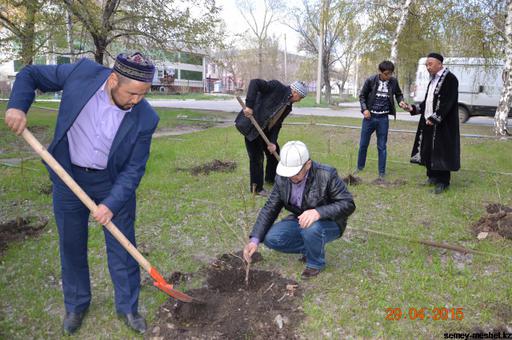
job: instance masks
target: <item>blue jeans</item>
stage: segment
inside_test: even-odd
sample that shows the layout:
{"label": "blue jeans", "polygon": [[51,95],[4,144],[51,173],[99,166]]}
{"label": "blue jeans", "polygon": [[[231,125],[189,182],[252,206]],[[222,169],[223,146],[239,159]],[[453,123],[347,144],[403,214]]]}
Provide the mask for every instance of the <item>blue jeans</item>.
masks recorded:
{"label": "blue jeans", "polygon": [[264,243],[269,248],[286,253],[299,253],[305,255],[307,260],[307,267],[318,269],[323,269],[325,266],[325,245],[341,236],[340,228],[334,221],[325,219],[316,221],[308,228],[302,230],[296,218],[287,218],[273,225],[265,236]]}
{"label": "blue jeans", "polygon": [[367,151],[370,141],[371,136],[375,130],[377,137],[378,161],[379,176],[385,174],[387,151],[386,148],[389,125],[389,119],[387,114],[377,115],[372,114],[370,119],[363,119],[361,133],[358,157],[357,168],[360,170],[364,169],[366,161]]}

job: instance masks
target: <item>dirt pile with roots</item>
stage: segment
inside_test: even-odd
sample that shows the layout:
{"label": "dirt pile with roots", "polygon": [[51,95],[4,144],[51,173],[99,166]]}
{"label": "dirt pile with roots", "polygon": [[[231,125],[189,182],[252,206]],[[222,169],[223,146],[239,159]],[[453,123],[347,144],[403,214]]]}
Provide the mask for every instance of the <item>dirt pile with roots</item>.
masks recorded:
{"label": "dirt pile with roots", "polygon": [[507,239],[512,239],[512,208],[501,204],[488,204],[486,207],[487,214],[481,217],[477,222],[472,225],[472,229],[475,236],[477,236],[481,233],[487,233],[493,236],[499,236],[503,237]]}
{"label": "dirt pile with roots", "polygon": [[302,293],[296,282],[282,277],[277,273],[269,271],[256,270],[251,266],[248,286],[245,282],[245,265],[240,257],[232,254],[224,254],[209,265],[206,269],[206,282],[203,288],[193,289],[186,292],[201,302],[197,303],[183,303],[170,298],[158,310],[156,320],[148,329],[145,338],[150,339],[294,339],[299,338],[296,332],[298,327],[304,316],[301,305],[302,299]]}
{"label": "dirt pile with roots", "polygon": [[232,172],[237,168],[237,163],[233,161],[224,161],[215,159],[213,161],[203,164],[189,168],[177,168],[177,170],[190,172],[192,175],[197,176],[201,174],[207,175],[211,172]]}
{"label": "dirt pile with roots", "polygon": [[44,228],[48,222],[48,218],[40,216],[27,216],[23,217],[19,217],[13,220],[11,220],[0,223],[0,256],[5,251],[9,243],[23,240],[28,237],[35,236],[41,233]]}

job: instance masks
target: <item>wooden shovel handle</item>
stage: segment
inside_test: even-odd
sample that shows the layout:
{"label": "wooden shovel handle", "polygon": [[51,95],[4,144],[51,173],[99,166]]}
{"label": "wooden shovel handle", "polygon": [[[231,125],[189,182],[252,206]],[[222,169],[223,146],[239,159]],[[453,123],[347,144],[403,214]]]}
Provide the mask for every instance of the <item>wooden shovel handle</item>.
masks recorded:
{"label": "wooden shovel handle", "polygon": [[[33,135],[28,129],[24,129],[21,135],[27,142],[32,147],[59,177],[87,207],[93,214],[98,208],[95,203],[83,190],[46,149]],[[126,237],[121,232],[111,220],[107,225],[104,226],[143,268],[149,273],[151,270],[151,265]]]}
{"label": "wooden shovel handle", "polygon": [[[258,123],[253,116],[252,114],[249,118],[251,122],[255,127],[267,145],[268,147],[272,144],[268,139]],[[242,108],[243,109],[245,110],[246,106],[242,99],[238,96],[236,96],[237,101],[238,101]],[[272,153],[279,162],[280,160],[280,156],[274,151]]]}

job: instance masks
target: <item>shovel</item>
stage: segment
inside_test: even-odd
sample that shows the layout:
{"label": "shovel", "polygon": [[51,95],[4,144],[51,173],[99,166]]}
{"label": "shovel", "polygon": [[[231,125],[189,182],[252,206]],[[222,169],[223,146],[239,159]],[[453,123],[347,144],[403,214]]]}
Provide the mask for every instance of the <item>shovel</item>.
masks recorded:
{"label": "shovel", "polygon": [[[133,245],[120,231],[111,220],[109,223],[104,226],[130,254],[150,275],[156,281],[152,284],[172,297],[183,302],[188,302],[197,301],[190,296],[173,288],[172,284],[167,283],[160,273],[150,263]],[[28,129],[24,129],[21,135],[34,150],[51,168],[60,178],[73,192],[90,211],[94,213],[97,209],[97,206],[94,202],[81,188],[37,139],[33,135]]]}
{"label": "shovel", "polygon": [[[255,127],[264,141],[270,147],[271,143],[268,139],[258,123],[255,118],[251,115],[249,118],[251,122]],[[244,110],[246,107],[245,103],[243,101],[240,97],[241,96],[236,96],[236,98],[239,103]],[[277,160],[280,161],[280,157],[275,150],[272,153]]]}

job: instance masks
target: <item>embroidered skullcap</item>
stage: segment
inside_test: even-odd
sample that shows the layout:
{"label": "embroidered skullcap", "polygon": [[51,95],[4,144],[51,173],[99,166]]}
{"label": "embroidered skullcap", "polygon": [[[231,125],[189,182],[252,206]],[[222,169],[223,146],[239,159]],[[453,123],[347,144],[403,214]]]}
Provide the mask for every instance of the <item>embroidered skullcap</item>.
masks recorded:
{"label": "embroidered skullcap", "polygon": [[305,83],[301,81],[294,81],[290,86],[291,89],[295,91],[303,98],[307,96],[308,91],[307,87]]}
{"label": "embroidered skullcap", "polygon": [[433,53],[429,53],[427,57],[430,58],[434,58],[438,60],[442,63],[444,59],[442,55],[437,53],[431,52]]}
{"label": "embroidered skullcap", "polygon": [[138,52],[131,55],[119,54],[116,58],[113,70],[128,78],[142,82],[149,83],[153,82],[153,78],[155,71],[155,67],[151,61],[140,53]]}

